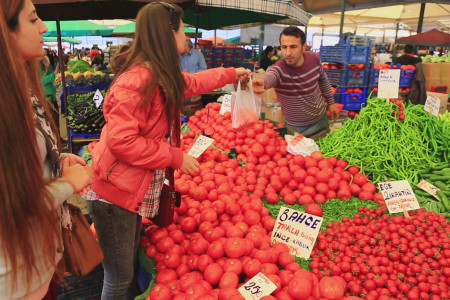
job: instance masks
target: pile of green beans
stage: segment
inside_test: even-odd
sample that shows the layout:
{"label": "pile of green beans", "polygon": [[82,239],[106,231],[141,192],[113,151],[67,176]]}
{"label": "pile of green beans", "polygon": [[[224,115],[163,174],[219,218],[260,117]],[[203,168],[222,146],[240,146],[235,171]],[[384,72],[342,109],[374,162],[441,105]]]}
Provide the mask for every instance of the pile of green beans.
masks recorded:
{"label": "pile of green beans", "polygon": [[448,161],[450,144],[450,122],[437,118],[424,111],[424,105],[409,105],[404,109],[405,121],[399,121],[392,113],[396,108],[395,104],[380,98],[368,98],[366,107],[362,109],[359,116],[352,120],[348,120],[342,128],[332,131],[324,138],[317,142],[325,157],[333,156],[348,161],[350,165],[356,165],[376,183],[388,180],[401,180],[406,179],[412,184],[418,184],[418,171],[425,166],[432,166],[438,163]]}

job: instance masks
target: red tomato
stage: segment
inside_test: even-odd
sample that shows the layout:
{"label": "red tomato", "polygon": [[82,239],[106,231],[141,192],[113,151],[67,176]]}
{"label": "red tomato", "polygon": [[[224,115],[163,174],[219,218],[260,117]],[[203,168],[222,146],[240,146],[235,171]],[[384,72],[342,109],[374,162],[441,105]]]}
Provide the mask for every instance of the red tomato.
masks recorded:
{"label": "red tomato", "polygon": [[288,292],[290,296],[296,299],[306,299],[310,296],[312,291],[312,287],[313,287],[311,282],[302,278],[294,277],[289,283],[288,288]]}
{"label": "red tomato", "polygon": [[150,293],[150,299],[155,300],[168,300],[172,299],[172,293],[171,289],[163,284],[156,284],[152,289]]}
{"label": "red tomato", "polygon": [[219,282],[219,287],[220,289],[229,288],[236,288],[239,282],[239,278],[237,274],[233,272],[224,272]]}
{"label": "red tomato", "polygon": [[205,280],[212,285],[217,285],[221,279],[224,272],[222,266],[217,263],[213,263],[209,265],[208,265],[205,270],[204,275]]}
{"label": "red tomato", "polygon": [[254,277],[257,274],[262,271],[262,265],[260,261],[256,259],[251,259],[247,261],[243,266],[245,274],[250,278]]}
{"label": "red tomato", "polygon": [[321,217],[322,217],[323,213],[323,211],[322,207],[317,204],[313,203],[310,203],[306,206],[305,211],[306,213],[314,215]]}
{"label": "red tomato", "polygon": [[339,299],[343,297],[347,287],[346,281],[341,277],[339,276],[325,276],[320,280],[319,284],[319,288],[321,296],[325,297],[328,299]]}
{"label": "red tomato", "polygon": [[228,257],[233,258],[237,258],[242,256],[245,252],[245,243],[243,239],[234,237],[236,238],[228,238],[225,243],[224,247],[225,253]]}

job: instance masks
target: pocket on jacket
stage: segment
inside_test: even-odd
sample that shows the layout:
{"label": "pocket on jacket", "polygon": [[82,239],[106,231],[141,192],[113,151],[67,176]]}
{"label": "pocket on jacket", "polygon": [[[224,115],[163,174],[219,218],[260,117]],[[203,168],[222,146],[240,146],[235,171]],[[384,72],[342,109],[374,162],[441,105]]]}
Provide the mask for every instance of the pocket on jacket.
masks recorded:
{"label": "pocket on jacket", "polygon": [[145,170],[131,166],[122,162],[118,162],[109,169],[106,175],[106,180],[114,185],[121,190],[130,193],[135,194],[137,190],[137,185],[141,184],[142,178],[145,174]]}

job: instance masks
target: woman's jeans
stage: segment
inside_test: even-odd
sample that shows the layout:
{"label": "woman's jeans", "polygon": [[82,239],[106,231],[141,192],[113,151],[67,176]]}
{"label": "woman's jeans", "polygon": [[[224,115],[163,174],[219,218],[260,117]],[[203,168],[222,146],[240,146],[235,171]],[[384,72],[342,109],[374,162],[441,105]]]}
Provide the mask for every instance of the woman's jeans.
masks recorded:
{"label": "woman's jeans", "polygon": [[90,215],[95,225],[98,241],[103,251],[104,255],[103,268],[104,266],[104,278],[102,295],[101,300],[124,299],[133,299],[140,294],[135,275],[137,273],[138,261],[138,251],[140,238],[141,216],[115,205],[96,200],[92,201],[88,200],[87,205]]}
{"label": "woman's jeans", "polygon": [[320,120],[315,123],[309,125],[301,126],[294,126],[287,124],[288,125],[288,129],[290,129],[293,131],[301,133],[302,135],[306,137],[310,137],[324,129],[326,129],[328,133],[329,129],[329,123],[328,119],[329,119],[328,115],[325,113]]}

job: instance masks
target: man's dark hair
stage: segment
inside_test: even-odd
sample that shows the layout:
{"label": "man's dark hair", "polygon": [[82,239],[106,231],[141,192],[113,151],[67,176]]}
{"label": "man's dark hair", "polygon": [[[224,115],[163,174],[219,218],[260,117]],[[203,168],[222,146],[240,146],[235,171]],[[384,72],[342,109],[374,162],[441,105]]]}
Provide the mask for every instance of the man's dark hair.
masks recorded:
{"label": "man's dark hair", "polygon": [[291,26],[284,28],[280,35],[280,45],[281,43],[281,37],[282,35],[293,36],[297,37],[301,39],[301,43],[302,45],[305,44],[306,40],[306,38],[305,34],[302,30],[295,26]]}
{"label": "man's dark hair", "polygon": [[408,44],[406,45],[405,45],[404,49],[404,53],[411,54],[413,53],[414,47],[412,45]]}

